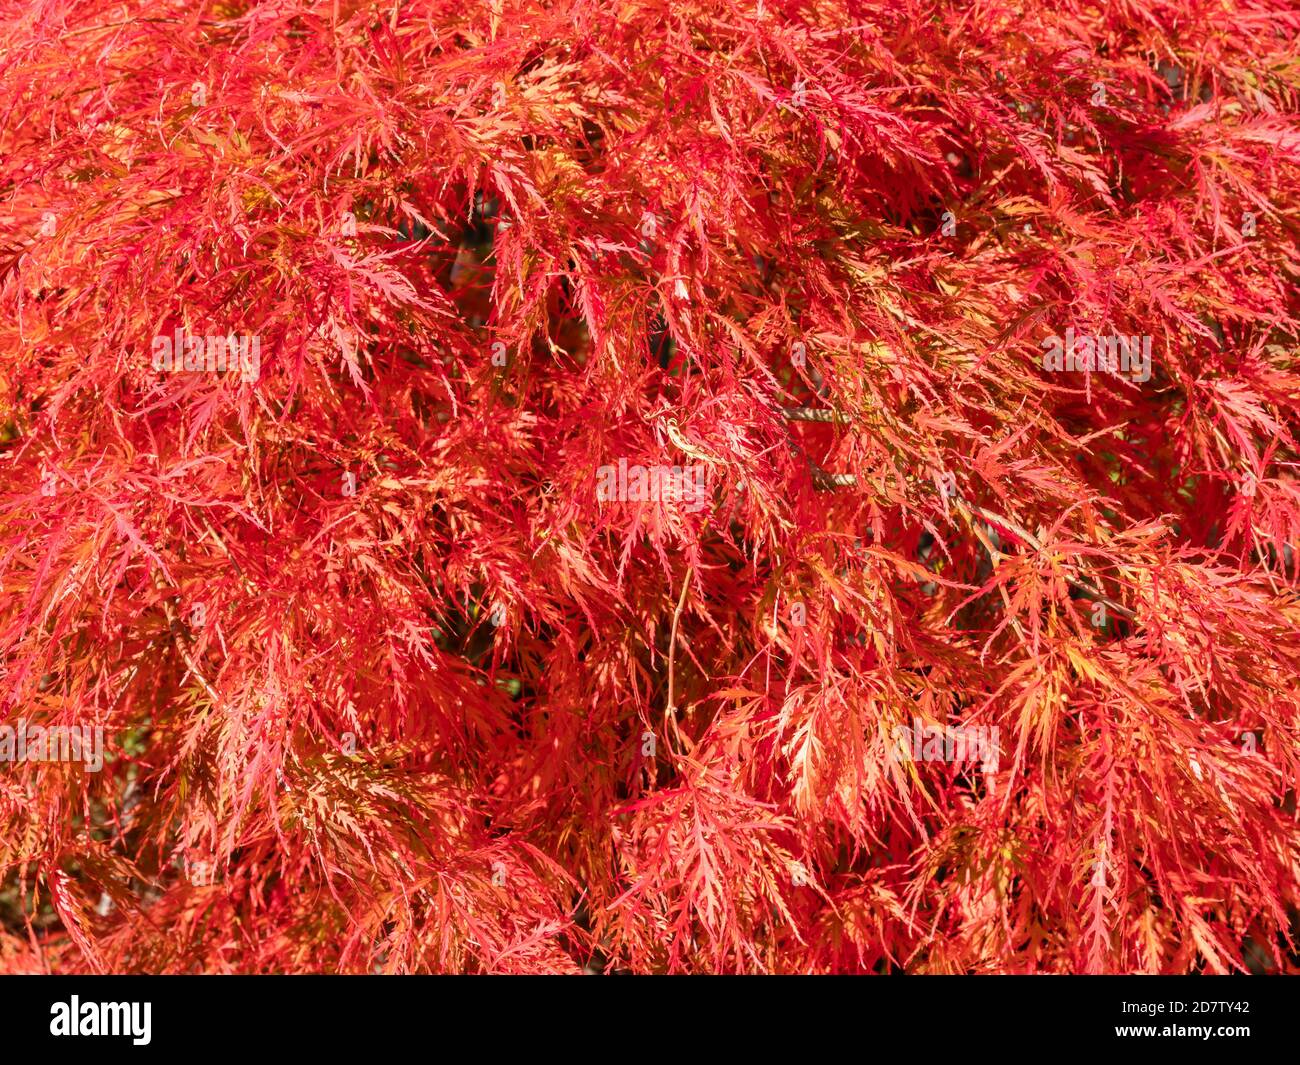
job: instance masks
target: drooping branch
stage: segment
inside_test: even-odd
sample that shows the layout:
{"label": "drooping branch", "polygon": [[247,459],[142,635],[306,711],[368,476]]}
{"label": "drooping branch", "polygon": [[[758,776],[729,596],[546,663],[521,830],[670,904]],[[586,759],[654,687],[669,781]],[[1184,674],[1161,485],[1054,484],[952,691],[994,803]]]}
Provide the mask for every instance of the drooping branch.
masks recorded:
{"label": "drooping branch", "polygon": [[[1016,522],[997,513],[965,500],[956,494],[949,496],[949,502],[970,521],[975,517],[993,526],[1001,526],[1037,552],[1043,550],[1040,541]],[[1085,597],[1100,604],[1133,623],[1138,619],[1135,612],[1110,598],[1092,583],[1076,575],[1066,574],[1066,583]],[[788,420],[829,423],[849,421],[842,413],[829,409],[793,407],[784,409],[783,413]],[[836,473],[825,470],[814,464],[813,471],[815,485],[824,488],[850,487],[857,484],[857,476],[850,473]],[[982,545],[994,563],[1007,554],[980,537]]]}

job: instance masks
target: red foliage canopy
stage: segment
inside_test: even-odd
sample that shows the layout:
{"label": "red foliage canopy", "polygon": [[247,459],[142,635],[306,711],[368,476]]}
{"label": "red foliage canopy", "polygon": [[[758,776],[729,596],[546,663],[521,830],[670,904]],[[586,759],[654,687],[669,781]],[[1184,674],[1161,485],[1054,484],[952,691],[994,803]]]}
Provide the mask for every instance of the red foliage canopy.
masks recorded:
{"label": "red foliage canopy", "polygon": [[1295,812],[1300,694],[1298,418],[1300,20],[1291,1],[981,4],[838,0],[388,0],[371,3],[5,2],[0,91],[0,971],[1223,971],[1292,969],[1300,851]]}

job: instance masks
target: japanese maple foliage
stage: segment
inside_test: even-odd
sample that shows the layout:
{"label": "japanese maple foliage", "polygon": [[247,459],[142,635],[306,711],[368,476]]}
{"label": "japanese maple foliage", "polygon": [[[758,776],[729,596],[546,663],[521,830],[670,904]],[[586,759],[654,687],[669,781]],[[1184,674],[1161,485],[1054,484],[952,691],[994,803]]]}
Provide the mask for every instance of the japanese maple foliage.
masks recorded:
{"label": "japanese maple foliage", "polygon": [[[1300,776],[1300,480],[1300,16],[1291,0],[999,4],[756,0],[385,0],[381,3],[6,0],[0,7],[0,719],[10,730],[103,729],[103,764],[10,754],[0,770],[0,972],[1222,972],[1296,969],[1300,860],[1294,789]],[[1052,342],[1117,335],[1147,346],[1149,373],[1049,366]],[[982,736],[981,760],[953,756],[952,736]]]}

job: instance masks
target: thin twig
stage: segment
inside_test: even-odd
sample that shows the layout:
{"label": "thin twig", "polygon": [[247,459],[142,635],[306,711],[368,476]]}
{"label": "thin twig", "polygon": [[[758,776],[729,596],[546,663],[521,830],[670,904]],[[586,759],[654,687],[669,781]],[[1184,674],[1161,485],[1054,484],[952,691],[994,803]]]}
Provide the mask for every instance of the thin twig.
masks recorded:
{"label": "thin twig", "polygon": [[211,699],[214,708],[221,707],[222,701],[220,696],[206,678],[203,672],[190,653],[179,631],[181,623],[167,600],[163,600],[162,604],[169,623],[169,628],[173,636],[174,644],[181,655],[190,672],[197,678]]}
{"label": "thin twig", "polygon": [[682,613],[693,572],[693,567],[688,565],[678,602],[672,620],[668,661],[668,680],[667,713],[675,734],[678,736],[679,744],[681,739],[675,716],[675,651],[680,617]]}
{"label": "thin twig", "polygon": [[817,422],[834,422],[847,423],[849,419],[845,415],[830,409],[799,406],[782,409],[787,420]]}

